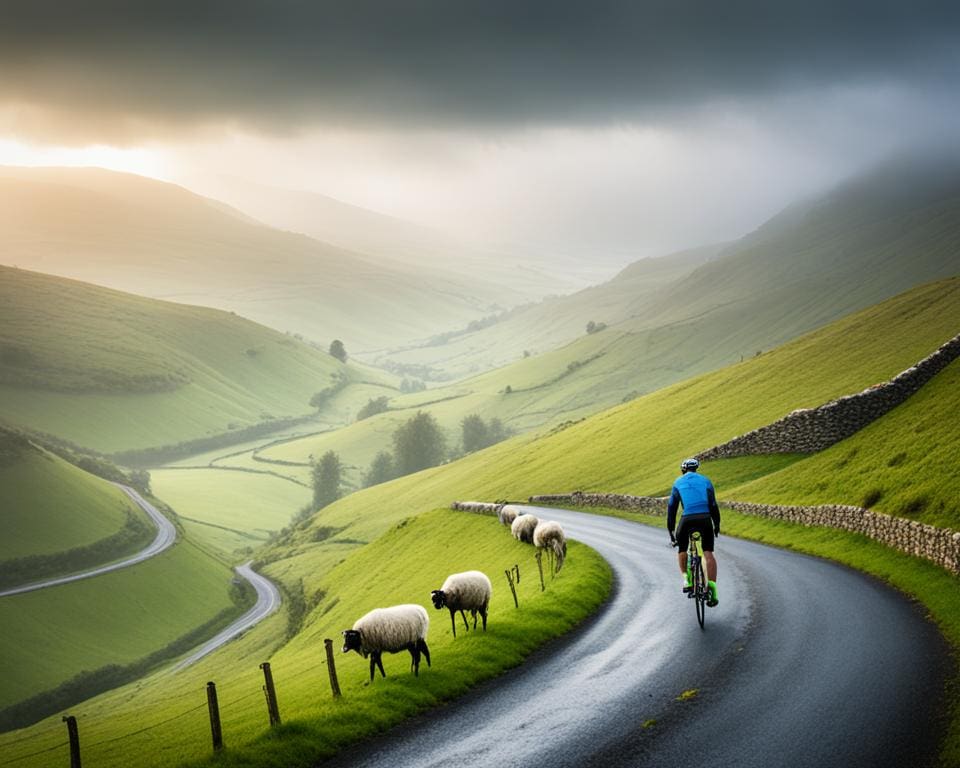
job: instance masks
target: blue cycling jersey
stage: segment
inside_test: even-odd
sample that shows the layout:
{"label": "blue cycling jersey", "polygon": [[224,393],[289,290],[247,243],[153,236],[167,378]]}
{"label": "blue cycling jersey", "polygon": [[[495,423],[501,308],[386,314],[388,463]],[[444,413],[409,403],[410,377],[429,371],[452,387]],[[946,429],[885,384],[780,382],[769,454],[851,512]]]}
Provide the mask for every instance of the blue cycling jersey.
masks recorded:
{"label": "blue cycling jersey", "polygon": [[682,504],[682,517],[693,515],[709,515],[716,506],[715,493],[711,480],[695,472],[687,472],[676,479],[673,486],[668,507],[668,514],[675,514],[678,504]]}

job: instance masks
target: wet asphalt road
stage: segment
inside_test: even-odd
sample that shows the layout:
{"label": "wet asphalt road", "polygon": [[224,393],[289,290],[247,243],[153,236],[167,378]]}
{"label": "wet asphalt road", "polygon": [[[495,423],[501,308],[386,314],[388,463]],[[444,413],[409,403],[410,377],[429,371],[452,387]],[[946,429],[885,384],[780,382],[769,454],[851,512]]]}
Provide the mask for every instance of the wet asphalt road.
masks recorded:
{"label": "wet asphalt road", "polygon": [[[938,700],[951,665],[946,644],[916,606],[901,595],[852,570],[824,561],[721,536],[717,544],[720,606],[708,610],[705,632],[697,625],[692,603],[684,598],[675,556],[665,531],[618,519],[567,511],[531,509],[540,516],[561,521],[569,536],[594,547],[615,570],[615,593],[598,614],[575,632],[548,645],[518,668],[479,687],[455,703],[418,717],[322,765],[378,767],[413,766],[677,766],[694,762],[719,767],[879,766],[932,764],[942,730]],[[677,696],[692,689],[697,694],[680,702]]]}

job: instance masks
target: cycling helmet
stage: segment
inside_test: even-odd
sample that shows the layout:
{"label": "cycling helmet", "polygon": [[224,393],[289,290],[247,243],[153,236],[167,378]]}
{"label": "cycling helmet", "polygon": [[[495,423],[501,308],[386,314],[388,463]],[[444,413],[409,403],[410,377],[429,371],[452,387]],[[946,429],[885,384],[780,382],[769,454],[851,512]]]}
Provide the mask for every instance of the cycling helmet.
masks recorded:
{"label": "cycling helmet", "polygon": [[680,466],[682,474],[689,471],[694,471],[698,470],[700,463],[696,458],[689,458],[682,461]]}

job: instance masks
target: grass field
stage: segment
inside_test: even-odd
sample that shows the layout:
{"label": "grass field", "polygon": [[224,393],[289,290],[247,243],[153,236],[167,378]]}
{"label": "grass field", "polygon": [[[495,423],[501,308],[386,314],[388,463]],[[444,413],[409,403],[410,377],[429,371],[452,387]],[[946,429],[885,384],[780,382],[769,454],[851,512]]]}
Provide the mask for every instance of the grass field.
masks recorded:
{"label": "grass field", "polygon": [[[290,643],[278,647],[286,616],[276,616],[224,650],[175,675],[156,675],[73,708],[83,734],[85,763],[106,767],[128,765],[149,749],[152,765],[206,764],[210,741],[204,691],[206,680],[216,680],[227,750],[214,761],[216,765],[267,765],[306,766],[345,744],[381,730],[418,711],[449,700],[478,681],[506,671],[543,642],[583,620],[606,598],[612,582],[609,568],[594,551],[572,542],[563,572],[541,594],[534,574],[533,548],[517,543],[494,518],[440,510],[398,523],[373,545],[339,556],[340,564],[322,571],[312,570],[307,553],[290,552],[286,562],[271,563],[266,572],[288,571],[293,561],[302,579],[305,600],[300,630]],[[368,663],[355,654],[341,655],[337,646],[337,665],[344,700],[332,702],[323,659],[323,637],[339,639],[339,632],[371,608],[403,602],[417,602],[429,607],[432,667],[422,666],[419,679],[409,674],[409,657],[405,654],[383,658],[388,677],[368,685]],[[463,633],[454,641],[449,628],[449,613],[432,609],[428,597],[450,571],[478,568],[490,574],[495,587],[487,632]],[[58,716],[22,732],[0,736],[0,746],[12,759],[57,744],[63,728]],[[267,733],[259,662],[271,661],[284,724],[279,731]],[[518,562],[525,576],[519,587],[520,610],[515,609],[502,572]],[[45,765],[46,755],[21,761],[26,766]],[[451,548],[450,540],[469,542],[469,546]]]}
{"label": "grass field", "polygon": [[129,514],[145,519],[145,515],[116,487],[29,443],[12,452],[10,433],[0,429],[0,440],[9,450],[0,449],[4,456],[0,461],[0,515],[5,533],[0,539],[0,570],[4,560],[39,555],[51,555],[92,544],[120,532],[124,527]]}
{"label": "grass field", "polygon": [[61,436],[84,446],[107,452],[166,445],[227,433],[267,421],[313,414],[310,399],[317,392],[331,387],[342,377],[347,385],[330,400],[332,424],[342,424],[345,412],[352,416],[374,391],[388,390],[393,376],[351,363],[345,364],[299,340],[222,311],[152,300],[65,279],[0,266],[0,420]]}
{"label": "grass field", "polygon": [[[178,680],[145,679],[139,691],[131,686],[89,702],[80,713],[98,765],[126,759],[145,743],[132,736],[121,748],[106,739],[121,738],[143,727],[134,702],[167,701],[148,721],[159,724],[142,738],[165,746],[154,750],[160,765],[195,759],[208,745],[202,693],[205,680],[215,679],[221,686],[227,744],[242,748],[231,759],[235,765],[306,765],[332,747],[341,732],[358,738],[368,732],[351,716],[349,725],[325,701],[320,641],[373,605],[426,596],[436,578],[428,564],[436,562],[438,572],[460,567],[487,542],[479,530],[456,537],[450,532],[453,519],[488,525],[499,546],[515,546],[491,520],[437,512],[412,524],[405,519],[457,498],[491,499],[581,488],[651,494],[663,493],[674,479],[679,458],[773,420],[798,407],[811,406],[889,378],[921,358],[955,333],[960,304],[960,280],[950,280],[917,289],[767,354],[649,395],[551,433],[517,438],[454,463],[351,495],[320,512],[266,552],[267,573],[285,585],[288,615],[274,619]],[[341,662],[341,677],[366,695],[389,696],[396,714],[409,713],[407,694],[419,700],[424,691],[403,674],[387,678],[398,687],[364,686],[366,665],[348,657]],[[721,492],[772,472],[790,472],[803,466],[794,456],[714,464]],[[286,724],[280,739],[267,735],[256,664],[266,659],[273,663]],[[924,564],[904,557],[906,579],[920,573],[913,587],[927,600],[926,591],[957,582]],[[63,730],[59,721],[48,721],[16,737],[35,739],[20,748],[39,748]],[[878,558],[871,568],[894,575],[896,554],[871,544]],[[776,524],[744,520],[743,535],[776,535]],[[812,532],[810,545],[844,539],[835,532]],[[928,440],[953,440],[952,431],[921,431]],[[469,553],[449,547],[450,538],[472,541]],[[440,673],[445,647],[437,645],[437,666],[420,684]],[[946,477],[944,493],[960,494],[956,479]],[[482,566],[499,572],[503,565],[486,560]],[[940,616],[953,610],[946,604],[931,611]],[[928,386],[940,386],[952,369]],[[842,549],[832,555],[844,560],[850,554]],[[556,584],[578,572],[571,567]],[[378,540],[373,546],[356,549],[359,543]],[[437,622],[431,637],[436,638],[443,622]],[[421,699],[424,705],[438,700],[431,695]],[[463,689],[457,682],[449,694]]]}
{"label": "grass field", "polygon": [[311,490],[272,476],[220,469],[168,469],[151,471],[151,486],[155,494],[171,506],[177,513],[191,537],[212,547],[229,559],[249,554],[251,550],[263,544],[272,532],[280,531],[313,498]]}
{"label": "grass field", "polygon": [[0,623],[4,628],[0,642],[0,673],[5,681],[0,698],[0,708],[53,688],[79,673],[114,664],[127,664],[156,651],[233,606],[228,593],[233,571],[189,542],[180,542],[168,551],[134,567],[50,589],[0,599]]}

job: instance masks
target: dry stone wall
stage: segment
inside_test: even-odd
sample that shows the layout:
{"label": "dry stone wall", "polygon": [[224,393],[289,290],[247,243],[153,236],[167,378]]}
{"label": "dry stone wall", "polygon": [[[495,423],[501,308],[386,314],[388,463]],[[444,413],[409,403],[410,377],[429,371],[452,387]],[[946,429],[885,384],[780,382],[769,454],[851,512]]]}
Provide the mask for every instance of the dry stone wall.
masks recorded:
{"label": "dry stone wall", "polygon": [[[722,505],[740,513],[813,526],[829,527],[861,534],[904,553],[929,560],[955,574],[960,575],[960,532],[875,512],[860,507],[843,505],[787,506],[731,501]],[[575,492],[570,494],[543,495],[530,497],[530,504],[561,504],[575,506],[598,506],[622,510],[665,515],[667,504],[667,497],[641,497],[629,495]]]}
{"label": "dry stone wall", "polygon": [[960,356],[960,334],[930,355],[892,379],[855,394],[846,396],[813,409],[800,409],[773,423],[747,433],[719,446],[714,447],[697,455],[700,460],[727,458],[748,455],[784,453],[813,453],[823,450],[855,433],[906,400],[944,368]]}

